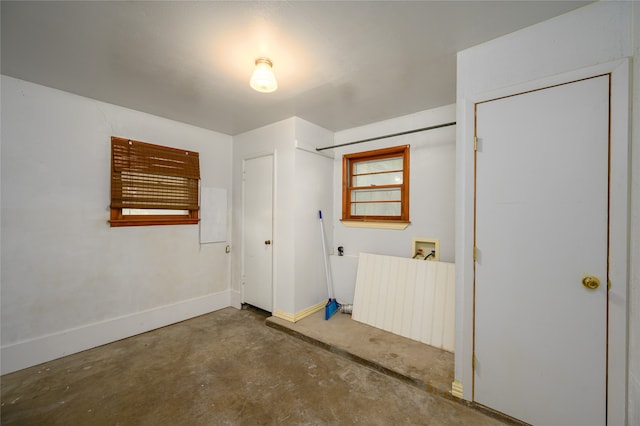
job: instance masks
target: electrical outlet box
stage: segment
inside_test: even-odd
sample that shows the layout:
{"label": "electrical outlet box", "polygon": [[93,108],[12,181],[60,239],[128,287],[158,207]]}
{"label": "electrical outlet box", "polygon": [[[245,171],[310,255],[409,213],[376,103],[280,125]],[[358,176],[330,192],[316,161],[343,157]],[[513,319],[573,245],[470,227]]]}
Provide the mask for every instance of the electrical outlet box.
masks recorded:
{"label": "electrical outlet box", "polygon": [[413,238],[412,253],[412,258],[423,260],[427,257],[429,258],[426,260],[433,260],[438,261],[439,259],[440,248],[439,247],[439,239]]}

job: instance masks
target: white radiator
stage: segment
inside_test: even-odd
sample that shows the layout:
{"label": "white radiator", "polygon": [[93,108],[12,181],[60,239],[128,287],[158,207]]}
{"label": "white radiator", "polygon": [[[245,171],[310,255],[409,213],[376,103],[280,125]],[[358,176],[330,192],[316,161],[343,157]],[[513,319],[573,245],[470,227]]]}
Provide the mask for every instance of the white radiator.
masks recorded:
{"label": "white radiator", "polygon": [[449,351],[454,352],[455,330],[455,268],[453,263],[439,262],[361,253],[359,257],[352,316],[354,320],[415,340]]}

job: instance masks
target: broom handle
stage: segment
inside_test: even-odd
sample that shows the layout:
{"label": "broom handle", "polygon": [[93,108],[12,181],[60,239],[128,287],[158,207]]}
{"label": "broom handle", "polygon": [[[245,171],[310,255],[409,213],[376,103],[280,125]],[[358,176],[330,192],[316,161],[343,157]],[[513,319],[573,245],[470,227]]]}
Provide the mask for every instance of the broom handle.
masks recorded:
{"label": "broom handle", "polygon": [[321,235],[322,242],[324,263],[325,271],[327,286],[329,296],[329,300],[333,298],[333,289],[331,273],[329,264],[327,256],[327,252],[325,239],[325,235],[321,210],[319,210],[319,215]]}

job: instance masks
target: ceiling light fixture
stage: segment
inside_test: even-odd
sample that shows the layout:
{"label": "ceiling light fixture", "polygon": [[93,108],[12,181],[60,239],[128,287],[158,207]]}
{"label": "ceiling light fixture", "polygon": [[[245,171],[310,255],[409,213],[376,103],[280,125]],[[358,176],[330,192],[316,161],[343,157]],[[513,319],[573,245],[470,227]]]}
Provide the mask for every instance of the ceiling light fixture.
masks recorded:
{"label": "ceiling light fixture", "polygon": [[263,57],[255,59],[255,64],[256,66],[250,81],[250,84],[253,89],[260,92],[269,93],[275,91],[278,87],[276,79],[272,69],[273,64],[270,59]]}

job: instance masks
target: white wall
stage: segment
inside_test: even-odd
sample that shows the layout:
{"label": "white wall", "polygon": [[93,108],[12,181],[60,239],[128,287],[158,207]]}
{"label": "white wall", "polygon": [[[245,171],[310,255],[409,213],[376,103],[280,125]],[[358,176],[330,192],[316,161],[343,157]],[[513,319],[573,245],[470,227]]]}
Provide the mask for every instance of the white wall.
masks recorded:
{"label": "white wall", "polygon": [[327,241],[331,238],[330,227],[332,222],[332,198],[333,192],[332,183],[333,159],[317,153],[313,147],[332,143],[333,133],[298,118],[296,122],[296,131],[295,172],[295,210],[294,224],[295,242],[294,264],[295,270],[295,291],[294,312],[297,313],[324,301],[328,298],[318,211],[323,210],[323,224],[329,228],[325,230]]}
{"label": "white wall", "polygon": [[[608,68],[607,63],[631,56],[637,61],[640,33],[639,4],[632,2],[605,1],[575,11],[459,53],[458,58],[458,100],[457,159],[456,280],[457,314],[456,379],[462,382],[465,398],[471,399],[472,285],[473,210],[473,151],[470,147],[473,134],[473,102],[491,94],[504,94],[535,81],[552,81],[562,74],[590,67]],[[626,415],[628,424],[640,424],[640,409],[637,403],[640,399],[640,349],[639,342],[640,306],[638,294],[640,290],[640,204],[639,154],[640,148],[638,112],[632,113],[634,134],[630,144],[633,157],[631,168],[631,216],[629,234],[631,248],[629,254],[630,278],[627,282],[612,288],[613,314],[618,315],[620,301],[627,301],[629,312],[629,367],[627,373],[629,382],[628,405],[618,391],[609,394],[609,413],[611,424],[624,424]],[[619,345],[620,337],[617,329],[612,331],[611,352],[616,362],[610,362],[609,380],[618,382],[618,370],[624,369],[625,345]],[[635,69],[633,111],[640,110],[638,97],[640,82],[637,63]],[[614,258],[614,265],[624,265],[625,252]],[[624,125],[613,129],[618,135],[627,131]],[[625,204],[612,200],[613,211]],[[619,121],[625,113],[612,115],[612,121]],[[624,225],[616,221],[612,227],[612,232]],[[623,236],[614,240],[624,246],[626,242]],[[627,93],[617,93],[614,100],[624,98]],[[615,293],[628,286],[629,292]],[[622,158],[626,153],[613,153]],[[623,383],[615,389],[625,388]],[[623,112],[627,105],[620,105]],[[614,83],[614,91],[620,88]]]}
{"label": "white wall", "polygon": [[202,186],[224,188],[231,194],[231,137],[225,135],[2,76],[1,145],[1,264],[2,374],[198,315],[229,305],[229,256],[224,253],[225,243],[200,245],[198,225],[111,228],[108,223],[110,196],[110,139],[111,135],[197,151],[200,155]]}
{"label": "white wall", "polygon": [[[455,126],[442,128],[333,149],[335,155],[333,178],[333,212],[334,216],[332,252],[337,253],[337,246],[344,246],[345,259],[333,258],[336,291],[342,303],[351,303],[355,284],[353,270],[358,264],[351,256],[357,256],[361,252],[406,257],[412,257],[412,238],[435,238],[440,240],[440,261],[454,262],[455,170]],[[342,205],[342,158],[345,154],[401,145],[410,144],[410,224],[405,230],[397,230],[347,227],[340,222]],[[335,145],[456,121],[455,105],[450,105],[335,133]]]}
{"label": "white wall", "polygon": [[326,296],[321,254],[316,248],[321,244],[317,216],[318,209],[329,209],[330,182],[326,187],[320,186],[331,179],[330,160],[311,152],[316,145],[329,143],[332,135],[329,131],[299,118],[293,117],[238,135],[234,136],[233,169],[234,192],[233,197],[233,242],[232,305],[240,306],[242,293],[242,231],[241,227],[242,207],[242,165],[243,159],[271,153],[275,154],[273,261],[274,314],[293,318],[300,312],[322,301]]}

